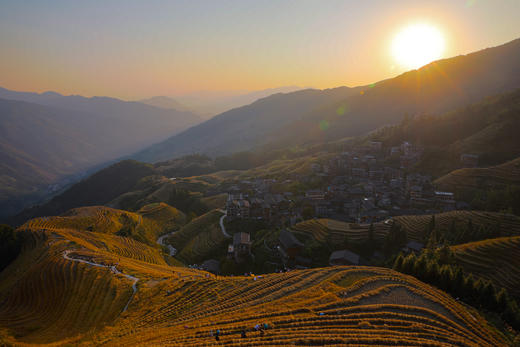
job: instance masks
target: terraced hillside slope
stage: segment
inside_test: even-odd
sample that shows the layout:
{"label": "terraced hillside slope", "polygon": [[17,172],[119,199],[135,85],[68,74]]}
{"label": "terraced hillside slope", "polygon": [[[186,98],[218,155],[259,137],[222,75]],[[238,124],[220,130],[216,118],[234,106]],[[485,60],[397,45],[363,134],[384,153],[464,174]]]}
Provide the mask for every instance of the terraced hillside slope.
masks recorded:
{"label": "terraced hillside slope", "polygon": [[513,237],[504,237],[469,243],[452,247],[457,263],[467,272],[492,281],[500,287],[506,288],[513,295],[520,297],[520,235]]}
{"label": "terraced hillside slope", "polygon": [[[520,217],[509,214],[480,211],[452,211],[444,213],[435,214],[435,229],[442,233],[449,233],[452,228],[460,229],[467,227],[469,220],[476,231],[482,228],[491,230],[503,236],[520,235]],[[356,242],[367,241],[370,224],[347,223],[330,219],[313,219],[296,224],[291,229],[294,233],[306,236],[312,236],[313,239],[321,243],[329,242],[333,244],[341,244],[345,239]],[[397,216],[387,221],[373,224],[375,240],[383,240],[391,228],[392,223],[395,223],[406,231],[409,240],[421,241],[432,219],[432,215],[410,215],[406,216]]]}
{"label": "terraced hillside slope", "polygon": [[150,245],[155,245],[156,240],[159,235],[171,232],[180,228],[185,223],[186,219],[185,215],[176,209],[164,203],[157,203],[145,206],[136,213],[99,206],[83,207],[70,210],[61,216],[45,217],[37,218],[29,221],[20,227],[23,229],[70,229],[80,231],[87,231],[106,234],[112,234],[122,236],[128,236]]}
{"label": "terraced hillside slope", "polygon": [[178,250],[177,258],[187,264],[201,263],[203,261],[208,259],[222,251],[225,252],[227,244],[226,243],[227,237],[223,234],[220,223],[223,213],[218,210],[213,210],[191,221],[167,239],[167,243],[171,245]]}
{"label": "terraced hillside slope", "polygon": [[[459,229],[467,227],[470,220],[475,232],[482,228],[491,230],[500,235],[520,235],[520,217],[510,214],[481,211],[452,211],[435,215],[435,229],[448,234],[452,228]],[[414,215],[410,216],[400,216],[391,218],[407,231],[408,238],[414,240],[419,240],[431,221],[431,215]]]}
{"label": "terraced hillside slope", "polygon": [[[163,255],[158,249],[137,241],[132,238],[119,236],[109,233],[71,229],[69,225],[56,223],[43,225],[35,222],[29,222],[16,232],[24,234],[26,241],[23,253],[0,274],[0,320],[2,343],[9,344],[30,343],[28,344],[57,342],[63,344],[80,339],[88,339],[93,333],[108,324],[113,324],[140,294],[139,289],[154,285],[155,281],[172,277],[172,269],[166,262]],[[175,268],[177,275],[202,275],[189,269]]]}
{"label": "terraced hillside slope", "polygon": [[[0,275],[0,335],[4,344],[32,344],[36,343],[106,345],[207,345],[216,342],[211,331],[220,330],[220,342],[230,345],[257,344],[275,345],[290,344],[363,344],[501,346],[506,343],[476,311],[457,302],[448,295],[413,278],[388,269],[365,267],[335,267],[296,271],[253,277],[215,277],[202,271],[167,266],[156,250],[131,239],[110,234],[58,228],[39,229],[28,226],[17,231],[27,233],[28,244],[23,254]],[[268,328],[262,333],[253,329],[254,325],[266,323]],[[247,337],[241,338],[242,330],[246,332]],[[124,248],[126,253],[115,251]]]}
{"label": "terraced hillside slope", "polygon": [[503,164],[486,168],[466,168],[453,171],[446,175],[441,177],[435,181],[435,184],[441,188],[450,191],[455,191],[467,189],[477,189],[496,188],[514,184],[520,185],[520,158],[516,159]]}
{"label": "terraced hillside slope", "polygon": [[[368,232],[370,225],[366,224],[349,223],[330,219],[311,219],[297,224],[290,229],[296,234],[300,234],[304,236],[311,237],[318,242],[321,243],[329,242],[334,244],[340,244],[344,242],[346,238],[351,241],[365,241],[368,236]],[[391,227],[385,223],[376,223],[374,226],[374,238],[382,240],[388,232]]]}
{"label": "terraced hillside slope", "polygon": [[474,208],[499,211],[502,210],[509,210],[516,214],[520,214],[520,158],[513,160],[500,165],[484,168],[469,168],[456,170],[436,180],[435,184],[441,189],[455,192],[456,198],[462,200],[469,202]]}

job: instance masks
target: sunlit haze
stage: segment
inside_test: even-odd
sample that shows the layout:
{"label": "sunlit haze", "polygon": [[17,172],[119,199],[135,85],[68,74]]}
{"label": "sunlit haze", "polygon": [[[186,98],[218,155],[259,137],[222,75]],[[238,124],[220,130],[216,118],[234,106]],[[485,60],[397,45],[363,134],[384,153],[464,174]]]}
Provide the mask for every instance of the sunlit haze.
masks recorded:
{"label": "sunlit haze", "polygon": [[437,59],[441,58],[444,51],[444,39],[442,33],[436,28],[427,24],[420,23],[411,25],[405,28],[397,34],[392,43],[392,51],[397,62],[406,68],[418,68]]}
{"label": "sunlit haze", "polygon": [[337,0],[267,1],[237,1],[95,1],[81,2],[59,1],[42,2],[2,1],[0,7],[0,86],[16,90],[39,91],[53,90],[64,94],[105,95],[129,99],[143,98],[158,95],[178,95],[201,91],[257,90],[285,86],[325,88],[362,85],[388,78],[436,59],[454,56],[501,44],[520,36],[520,29],[517,23],[520,10],[520,1],[513,0],[489,1],[341,1]]}

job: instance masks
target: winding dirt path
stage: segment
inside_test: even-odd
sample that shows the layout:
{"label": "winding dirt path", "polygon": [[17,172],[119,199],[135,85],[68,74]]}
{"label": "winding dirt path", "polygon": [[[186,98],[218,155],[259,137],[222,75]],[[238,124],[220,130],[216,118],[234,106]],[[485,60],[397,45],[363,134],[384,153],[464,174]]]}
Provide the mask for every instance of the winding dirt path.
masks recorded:
{"label": "winding dirt path", "polygon": [[92,262],[82,259],[73,258],[69,256],[70,250],[66,250],[63,254],[64,259],[77,262],[88,264],[92,266],[105,268],[109,268],[115,275],[121,275],[129,279],[133,282],[132,287],[133,292],[131,297],[129,299],[122,312],[126,311],[137,291],[137,283],[139,279],[135,277],[128,274],[123,273],[114,266],[110,266],[96,263]]}
{"label": "winding dirt path", "polygon": [[226,238],[231,238],[231,235],[228,234],[225,229],[224,223],[224,219],[227,215],[226,211],[222,210],[220,210],[218,211],[222,213],[225,214],[221,217],[219,222],[221,230],[223,234]]}

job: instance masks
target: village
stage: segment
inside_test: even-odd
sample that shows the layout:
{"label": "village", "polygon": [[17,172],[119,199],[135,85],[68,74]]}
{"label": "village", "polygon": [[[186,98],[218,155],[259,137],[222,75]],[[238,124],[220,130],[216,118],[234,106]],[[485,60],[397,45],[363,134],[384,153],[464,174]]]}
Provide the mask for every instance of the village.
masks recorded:
{"label": "village", "polygon": [[[422,158],[423,148],[406,141],[399,146],[384,148],[381,142],[372,141],[367,146],[357,147],[350,151],[339,153],[329,158],[324,162],[313,162],[310,167],[310,175],[295,175],[280,181],[274,178],[258,178],[234,182],[228,189],[225,210],[227,223],[238,220],[257,220],[262,221],[271,228],[281,229],[276,250],[285,265],[292,264],[302,268],[310,265],[311,261],[301,256],[303,245],[290,231],[290,227],[302,221],[317,218],[327,218],[349,223],[364,225],[391,220],[393,216],[429,214],[467,208],[465,203],[455,201],[453,192],[435,190],[430,176],[413,172],[409,169]],[[228,248],[228,258],[240,264],[251,254],[251,236],[246,230],[233,234],[233,241]],[[352,264],[357,265],[364,263],[364,259],[348,249],[331,252],[328,265]],[[289,190],[283,191],[283,186],[289,186],[296,181],[305,184],[311,182],[320,182],[319,186],[298,193]],[[479,157],[471,154],[463,154],[460,159],[460,167],[476,167]],[[408,252],[419,252],[425,246],[418,242],[410,241],[402,251]],[[216,264],[212,264],[212,268],[216,269]]]}

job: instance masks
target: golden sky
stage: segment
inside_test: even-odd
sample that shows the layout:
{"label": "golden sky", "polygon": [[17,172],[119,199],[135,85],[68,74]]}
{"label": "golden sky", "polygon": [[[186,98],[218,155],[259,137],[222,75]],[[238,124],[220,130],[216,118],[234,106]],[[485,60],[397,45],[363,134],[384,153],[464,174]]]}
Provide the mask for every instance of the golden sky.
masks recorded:
{"label": "golden sky", "polygon": [[520,0],[362,1],[317,0],[277,1],[260,0],[209,1],[195,0],[161,1],[63,1],[40,2],[2,1],[0,5],[0,86],[9,89],[40,92],[50,90],[65,94],[102,95],[131,99],[162,95],[178,95],[196,91],[255,90],[292,85],[304,87],[329,88],[344,85],[353,86],[371,83],[394,76],[407,70],[394,59],[391,47],[395,35],[410,24],[425,23],[438,29],[446,42],[442,57],[454,56],[501,44],[520,37],[520,25],[517,17],[520,12]]}

